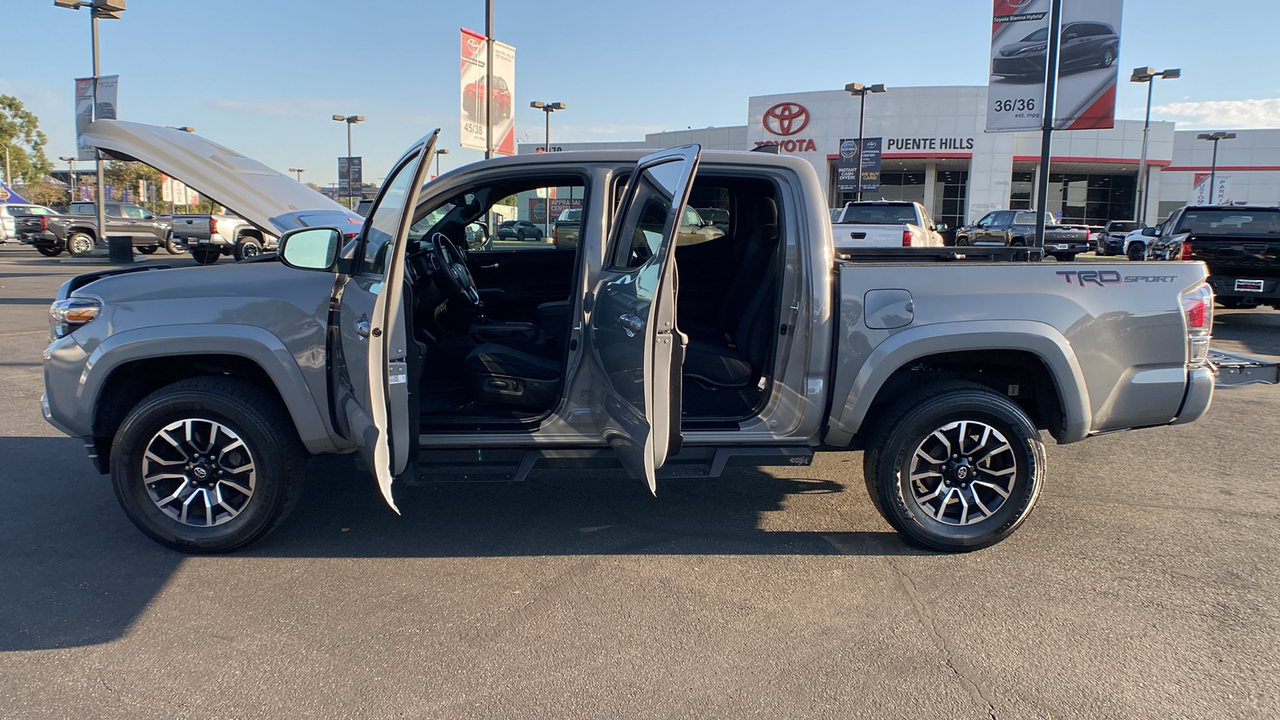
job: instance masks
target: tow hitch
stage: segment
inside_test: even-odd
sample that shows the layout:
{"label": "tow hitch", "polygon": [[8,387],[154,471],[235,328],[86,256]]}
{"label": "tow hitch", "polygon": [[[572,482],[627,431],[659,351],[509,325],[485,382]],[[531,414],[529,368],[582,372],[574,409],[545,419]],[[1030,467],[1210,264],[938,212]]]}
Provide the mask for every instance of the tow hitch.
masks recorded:
{"label": "tow hitch", "polygon": [[1216,386],[1221,387],[1254,384],[1280,384],[1280,362],[1261,359],[1226,352],[1210,348],[1207,359],[1215,368],[1217,377]]}

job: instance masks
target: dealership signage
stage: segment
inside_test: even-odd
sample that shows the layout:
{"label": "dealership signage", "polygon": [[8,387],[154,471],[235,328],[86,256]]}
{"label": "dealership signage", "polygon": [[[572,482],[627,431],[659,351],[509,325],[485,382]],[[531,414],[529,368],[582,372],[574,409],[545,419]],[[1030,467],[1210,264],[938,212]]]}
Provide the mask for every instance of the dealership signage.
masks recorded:
{"label": "dealership signage", "polygon": [[[77,78],[75,82],[75,118],[77,137],[77,160],[96,160],[96,150],[81,143],[80,138],[87,130],[90,123],[95,119],[94,114],[95,91],[93,78]],[[96,119],[117,119],[118,75],[98,77],[96,93],[97,111]]]}
{"label": "dealership signage", "polygon": [[817,152],[817,146],[812,138],[793,138],[808,127],[811,117],[809,110],[798,103],[786,101],[777,103],[766,110],[762,118],[762,124],[767,133],[779,138],[754,142],[756,146],[775,145],[783,152]]}
{"label": "dealership signage", "polygon": [[[1060,34],[1053,127],[1057,129],[1103,129],[1113,127],[1122,0],[1063,0],[1061,5]],[[986,132],[1029,130],[1042,128],[1050,29],[1050,0],[993,0],[993,11]]]}
{"label": "dealership signage", "polygon": [[915,138],[888,138],[884,147],[884,152],[927,151],[957,151],[972,150],[974,146],[974,137],[917,137]]}
{"label": "dealership signage", "polygon": [[342,197],[359,194],[363,186],[362,171],[362,157],[338,157],[338,165],[339,191]]}
{"label": "dealership signage", "polygon": [[[488,41],[482,35],[463,29],[461,33],[460,52],[460,85],[461,103],[460,124],[461,146],[486,151],[486,133],[492,145],[490,149],[497,155],[515,155],[514,128],[515,89],[515,48],[494,40],[492,49],[493,65],[491,74],[486,72],[488,57]],[[491,76],[492,88],[487,87]]]}
{"label": "dealership signage", "polygon": [[[1208,173],[1195,173],[1193,177],[1193,189],[1188,203],[1192,205],[1219,204],[1226,204],[1231,202],[1231,176],[1219,173],[1212,175]],[[1211,176],[1214,186],[1211,193],[1209,188]]]}

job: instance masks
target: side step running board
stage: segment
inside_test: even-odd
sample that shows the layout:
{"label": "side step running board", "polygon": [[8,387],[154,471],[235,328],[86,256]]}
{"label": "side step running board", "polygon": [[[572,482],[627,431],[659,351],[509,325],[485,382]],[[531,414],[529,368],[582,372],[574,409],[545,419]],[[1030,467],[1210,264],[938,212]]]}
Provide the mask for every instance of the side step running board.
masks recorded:
{"label": "side step running board", "polygon": [[[536,468],[620,468],[615,453],[609,448],[531,450],[509,449],[476,449],[423,451],[411,471],[400,476],[400,480],[411,486],[449,482],[522,482]],[[729,448],[701,447],[685,447],[680,454],[671,458],[656,472],[659,479],[719,477],[727,467],[808,466],[812,464],[813,450],[806,446],[746,447]]]}
{"label": "side step running board", "polygon": [[1209,362],[1214,366],[1217,372],[1216,386],[1221,387],[1255,384],[1280,384],[1280,363],[1226,352],[1210,348],[1208,356]]}

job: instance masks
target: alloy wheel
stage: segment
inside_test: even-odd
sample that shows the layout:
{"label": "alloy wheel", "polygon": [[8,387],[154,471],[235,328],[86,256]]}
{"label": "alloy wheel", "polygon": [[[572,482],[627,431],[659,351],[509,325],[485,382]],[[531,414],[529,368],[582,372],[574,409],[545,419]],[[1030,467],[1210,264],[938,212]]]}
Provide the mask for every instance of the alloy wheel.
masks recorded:
{"label": "alloy wheel", "polygon": [[1018,473],[1018,463],[1012,445],[1000,431],[990,425],[972,420],[963,420],[949,423],[937,429],[923,439],[914,451],[910,465],[911,498],[922,512],[931,519],[944,525],[959,526],[971,525],[989,519],[1002,507],[1012,494]]}
{"label": "alloy wheel", "polygon": [[142,460],[142,481],[152,502],[165,514],[183,524],[194,527],[213,527],[232,521],[247,508],[255,492],[256,466],[250,450],[237,433],[219,422],[201,418],[186,418],[168,424],[154,435],[148,444]]}

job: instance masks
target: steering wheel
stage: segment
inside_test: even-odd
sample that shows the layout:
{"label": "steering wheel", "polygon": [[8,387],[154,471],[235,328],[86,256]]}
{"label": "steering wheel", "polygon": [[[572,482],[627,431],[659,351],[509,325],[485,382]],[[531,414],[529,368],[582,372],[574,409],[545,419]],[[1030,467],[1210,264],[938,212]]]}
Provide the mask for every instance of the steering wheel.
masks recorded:
{"label": "steering wheel", "polygon": [[483,307],[474,280],[465,261],[465,257],[445,234],[438,232],[433,234],[432,239],[437,269],[433,278],[441,287],[443,292],[451,298],[467,304],[478,313]]}

